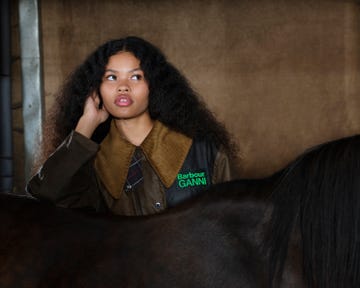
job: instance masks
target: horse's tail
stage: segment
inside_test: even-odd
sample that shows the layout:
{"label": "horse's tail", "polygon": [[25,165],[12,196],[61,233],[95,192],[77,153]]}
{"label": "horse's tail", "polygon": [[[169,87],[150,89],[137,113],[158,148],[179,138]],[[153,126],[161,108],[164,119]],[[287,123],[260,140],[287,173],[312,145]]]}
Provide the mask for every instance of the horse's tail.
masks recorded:
{"label": "horse's tail", "polygon": [[354,136],[330,142],[314,148],[301,156],[287,168],[287,172],[274,193],[274,208],[272,220],[273,237],[270,243],[270,259],[275,260],[275,264],[270,272],[273,278],[279,281],[283,269],[288,248],[288,244],[294,228],[298,227],[301,234],[301,243],[303,251],[303,271],[308,287],[360,287],[360,136]]}

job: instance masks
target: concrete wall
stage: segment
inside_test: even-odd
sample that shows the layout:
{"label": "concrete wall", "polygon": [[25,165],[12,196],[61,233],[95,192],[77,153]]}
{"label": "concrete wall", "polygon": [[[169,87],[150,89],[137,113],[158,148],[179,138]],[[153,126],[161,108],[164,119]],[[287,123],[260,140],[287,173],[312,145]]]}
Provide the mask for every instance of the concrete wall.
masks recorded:
{"label": "concrete wall", "polygon": [[182,71],[209,106],[236,136],[240,146],[243,162],[244,176],[253,177],[264,176],[285,165],[305,149],[322,142],[360,132],[360,4],[354,0],[297,0],[222,0],[156,0],[152,1],[138,0],[86,0],[71,1],[39,0],[41,9],[43,62],[45,98],[46,107],[53,105],[53,96],[68,73],[99,45],[112,38],[135,35],[148,39],[163,50],[170,61]]}

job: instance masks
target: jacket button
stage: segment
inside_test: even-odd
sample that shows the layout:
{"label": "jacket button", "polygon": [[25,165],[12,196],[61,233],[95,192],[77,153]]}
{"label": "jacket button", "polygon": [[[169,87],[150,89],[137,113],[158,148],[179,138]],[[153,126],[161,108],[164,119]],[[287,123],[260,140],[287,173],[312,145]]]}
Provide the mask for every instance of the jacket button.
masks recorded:
{"label": "jacket button", "polygon": [[161,207],[161,203],[160,202],[156,202],[154,206],[155,206],[156,209],[160,209]]}
{"label": "jacket button", "polygon": [[132,186],[130,185],[126,185],[124,189],[124,190],[128,195],[132,190]]}

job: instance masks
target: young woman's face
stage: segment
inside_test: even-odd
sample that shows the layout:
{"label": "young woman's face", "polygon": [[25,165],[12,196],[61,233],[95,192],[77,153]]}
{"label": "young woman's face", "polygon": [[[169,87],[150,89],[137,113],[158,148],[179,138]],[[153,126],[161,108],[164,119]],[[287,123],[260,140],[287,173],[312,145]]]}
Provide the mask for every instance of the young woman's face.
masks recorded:
{"label": "young woman's face", "polygon": [[144,73],[141,69],[139,60],[130,52],[120,52],[108,58],[109,60],[105,68],[105,72],[100,87],[100,92],[105,109],[116,119],[129,119],[141,117],[144,115],[148,117],[148,103],[149,89],[148,84],[144,77]]}

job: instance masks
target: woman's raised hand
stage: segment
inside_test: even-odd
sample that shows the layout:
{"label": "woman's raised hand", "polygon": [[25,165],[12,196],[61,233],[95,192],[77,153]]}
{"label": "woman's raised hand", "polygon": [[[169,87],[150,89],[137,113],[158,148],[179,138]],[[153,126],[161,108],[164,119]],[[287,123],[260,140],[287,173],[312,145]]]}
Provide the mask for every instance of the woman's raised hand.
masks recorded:
{"label": "woman's raised hand", "polygon": [[75,129],[75,131],[91,139],[91,137],[96,128],[108,118],[110,114],[106,111],[105,106],[99,107],[100,103],[100,99],[99,95],[94,91],[87,99],[85,103],[84,108],[83,114],[79,120]]}

